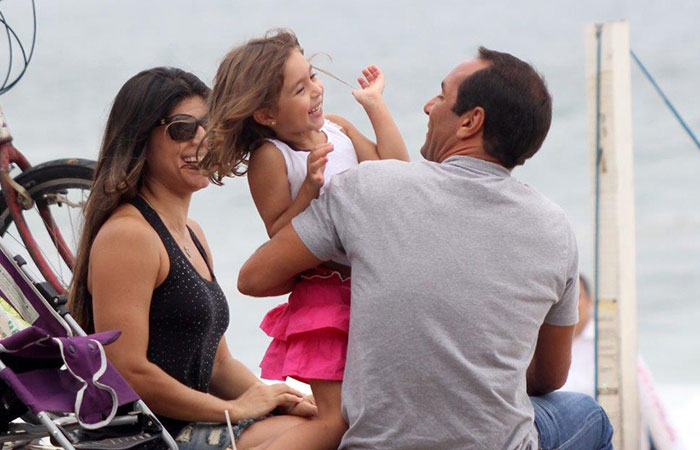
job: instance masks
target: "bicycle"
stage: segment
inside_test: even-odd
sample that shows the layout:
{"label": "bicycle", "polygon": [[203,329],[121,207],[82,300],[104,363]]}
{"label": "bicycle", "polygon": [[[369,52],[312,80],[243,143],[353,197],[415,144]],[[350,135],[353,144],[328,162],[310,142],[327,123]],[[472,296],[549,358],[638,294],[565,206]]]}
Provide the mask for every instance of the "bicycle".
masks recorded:
{"label": "bicycle", "polygon": [[[2,194],[0,201],[0,236],[5,236],[13,222],[29,255],[47,282],[61,295],[65,294],[67,283],[62,277],[61,263],[71,271],[75,257],[73,251],[79,239],[77,231],[80,221],[76,216],[82,215],[82,208],[88,196],[96,164],[94,161],[75,158],[59,159],[32,166],[25,157],[13,144],[11,135],[1,108],[0,109],[0,187]],[[51,243],[57,250],[61,260],[51,264],[42,250],[46,243],[39,244],[32,230],[36,230],[37,226],[35,222],[26,220],[24,213],[34,209],[48,234]],[[72,239],[71,245],[67,242],[62,231],[69,231]],[[18,168],[22,171],[15,177],[10,176],[13,166]],[[67,216],[67,220],[56,220],[55,216]]]}

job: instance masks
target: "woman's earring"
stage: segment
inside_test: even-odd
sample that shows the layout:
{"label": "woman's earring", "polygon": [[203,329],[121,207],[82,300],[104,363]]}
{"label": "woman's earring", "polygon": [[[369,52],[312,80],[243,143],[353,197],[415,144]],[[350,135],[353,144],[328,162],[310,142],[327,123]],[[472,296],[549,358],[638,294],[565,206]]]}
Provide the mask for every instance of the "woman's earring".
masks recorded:
{"label": "woman's earring", "polygon": [[272,122],[270,123],[272,126],[276,125],[276,121],[272,120],[274,121],[270,121]]}

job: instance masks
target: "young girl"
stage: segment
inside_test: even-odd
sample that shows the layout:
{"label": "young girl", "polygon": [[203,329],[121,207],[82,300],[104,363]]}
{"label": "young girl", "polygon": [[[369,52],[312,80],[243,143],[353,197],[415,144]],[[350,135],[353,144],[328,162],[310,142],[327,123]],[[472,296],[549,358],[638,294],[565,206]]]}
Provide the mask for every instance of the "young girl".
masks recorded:
{"label": "young girl", "polygon": [[[323,114],[324,87],[306,58],[294,34],[287,30],[277,30],[233,49],[219,67],[210,99],[210,125],[207,156],[202,164],[218,184],[224,176],[243,174],[247,170],[251,193],[270,237],[286,225],[318,196],[332,176],[365,161],[390,158],[408,160],[408,153],[398,130],[382,98],[385,77],[375,65],[362,70],[363,78],[358,78],[361,89],[353,91],[353,95],[366,111],[375,131],[377,144],[373,143],[342,117]],[[269,312],[260,326],[273,340],[261,363],[263,378],[284,380],[288,376],[310,384],[318,410],[318,418],[291,429],[264,447],[268,449],[336,449],[347,427],[340,410],[341,383],[345,364],[350,302],[350,270],[345,261],[331,261],[301,276],[287,302]]]}

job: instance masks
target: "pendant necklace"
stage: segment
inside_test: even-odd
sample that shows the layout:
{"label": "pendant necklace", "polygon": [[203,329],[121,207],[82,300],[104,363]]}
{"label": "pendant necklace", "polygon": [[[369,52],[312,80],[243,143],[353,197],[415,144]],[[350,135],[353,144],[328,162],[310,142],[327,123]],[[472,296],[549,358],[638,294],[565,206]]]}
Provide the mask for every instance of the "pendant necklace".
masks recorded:
{"label": "pendant necklace", "polygon": [[[180,246],[187,258],[192,259],[192,255],[189,246],[186,242],[185,235],[179,234],[178,236],[182,242],[179,242],[175,239],[176,244]],[[176,234],[174,231],[174,228],[167,226],[164,219],[162,214],[155,208],[151,204],[145,197],[146,196],[141,195],[141,197],[158,215],[163,223],[175,238]]]}

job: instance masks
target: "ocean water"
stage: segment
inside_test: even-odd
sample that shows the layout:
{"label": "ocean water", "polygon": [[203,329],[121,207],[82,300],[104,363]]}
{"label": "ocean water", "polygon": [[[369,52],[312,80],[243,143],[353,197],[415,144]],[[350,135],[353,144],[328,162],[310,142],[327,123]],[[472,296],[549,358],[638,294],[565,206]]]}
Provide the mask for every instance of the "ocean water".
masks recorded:
{"label": "ocean water", "polygon": [[[322,65],[345,80],[353,80],[365,64],[380,65],[388,77],[385,95],[414,159],[418,159],[427,121],[421,107],[439,90],[441,80],[453,66],[474,56],[479,45],[510,52],[533,63],[546,77],[555,102],[552,128],[540,153],[513,174],[563,206],[578,236],[582,271],[592,273],[592,187],[589,179],[583,29],[587,23],[624,18],[630,21],[631,45],[696,132],[700,133],[700,31],[697,26],[700,4],[690,0],[663,3],[648,0],[579,2],[547,0],[529,2],[369,1],[344,2],[278,1],[165,1],[109,0],[98,2],[66,0],[38,2],[38,36],[34,58],[23,80],[0,100],[19,148],[35,163],[61,157],[95,158],[111,101],[122,84],[139,70],[160,65],[177,66],[193,72],[209,83],[221,58],[230,47],[274,27],[294,28],[308,54],[322,52],[333,56]],[[700,407],[700,202],[700,153],[638,70],[632,67],[635,168],[639,349],[653,373],[672,418],[688,447],[700,446],[700,434],[690,419]],[[195,195],[191,215],[203,226],[214,254],[216,272],[228,296],[233,320],[226,337],[234,355],[255,370],[268,341],[257,325],[266,311],[284,299],[252,299],[240,295],[235,287],[239,267],[266,237],[244,179],[231,179],[222,187],[211,187]],[[370,124],[346,87],[326,77],[325,111],[342,114],[371,136]],[[0,9],[27,47],[31,41],[31,6],[27,0],[4,0]],[[0,44],[0,61],[7,62],[7,48]]]}

